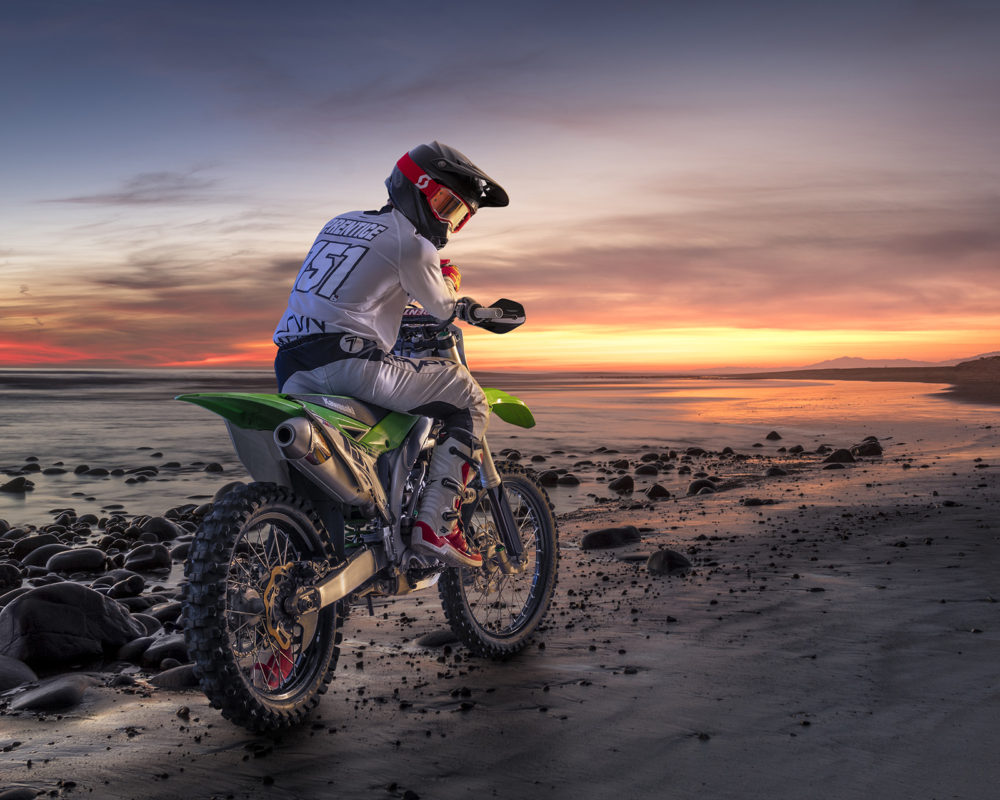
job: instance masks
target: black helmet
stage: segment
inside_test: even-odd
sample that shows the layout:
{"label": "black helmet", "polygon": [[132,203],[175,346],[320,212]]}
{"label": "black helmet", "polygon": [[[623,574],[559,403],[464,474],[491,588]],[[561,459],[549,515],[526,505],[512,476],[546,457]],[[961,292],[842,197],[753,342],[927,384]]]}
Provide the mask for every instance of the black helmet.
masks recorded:
{"label": "black helmet", "polygon": [[506,191],[469,160],[465,155],[451,147],[435,141],[428,145],[419,145],[400,158],[386,182],[391,202],[415,227],[419,233],[429,240],[439,249],[446,244],[450,233],[458,231],[479,208],[489,206],[499,207],[508,205],[509,199]]}

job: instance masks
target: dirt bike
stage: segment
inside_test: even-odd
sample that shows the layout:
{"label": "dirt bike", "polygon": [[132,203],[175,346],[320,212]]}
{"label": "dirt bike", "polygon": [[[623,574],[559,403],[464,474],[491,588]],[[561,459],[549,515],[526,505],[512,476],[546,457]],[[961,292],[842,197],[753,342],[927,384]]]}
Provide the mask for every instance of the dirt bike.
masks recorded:
{"label": "dirt bike", "polygon": [[[315,708],[334,675],[347,610],[376,596],[397,596],[436,586],[453,634],[477,656],[503,660],[523,649],[549,608],[556,580],[558,552],[556,525],[549,497],[528,472],[511,462],[495,462],[486,441],[482,441],[482,466],[462,497],[459,524],[470,546],[483,556],[480,568],[452,568],[409,548],[410,533],[425,486],[429,460],[442,432],[440,423],[431,418],[390,411],[344,396],[240,393],[203,393],[178,396],[224,417],[235,449],[254,482],[237,487],[215,502],[197,531],[185,566],[184,611],[186,643],[203,691],[224,717],[257,732],[299,723]],[[413,309],[404,316],[395,352],[405,355],[433,355],[466,364],[456,318],[496,333],[509,332],[524,322],[523,306],[505,299],[485,308],[466,297],[458,302],[453,320],[441,321]],[[535,423],[523,401],[498,389],[483,388],[495,417],[525,428]]]}

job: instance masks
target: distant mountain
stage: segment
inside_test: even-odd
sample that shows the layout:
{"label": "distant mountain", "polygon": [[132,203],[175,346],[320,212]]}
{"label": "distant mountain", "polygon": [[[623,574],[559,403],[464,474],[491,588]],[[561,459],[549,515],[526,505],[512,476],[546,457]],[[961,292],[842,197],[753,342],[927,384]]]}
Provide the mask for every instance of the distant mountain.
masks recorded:
{"label": "distant mountain", "polygon": [[906,359],[869,359],[858,357],[842,357],[809,365],[797,369],[845,369],[868,368],[910,368],[955,366],[960,363],[1000,356],[1000,350],[968,357],[936,362],[921,361]]}
{"label": "distant mountain", "polygon": [[810,364],[799,369],[854,369],[858,368],[919,367],[945,366],[950,365],[937,362],[918,361],[907,359],[869,359],[858,357],[842,357]]}

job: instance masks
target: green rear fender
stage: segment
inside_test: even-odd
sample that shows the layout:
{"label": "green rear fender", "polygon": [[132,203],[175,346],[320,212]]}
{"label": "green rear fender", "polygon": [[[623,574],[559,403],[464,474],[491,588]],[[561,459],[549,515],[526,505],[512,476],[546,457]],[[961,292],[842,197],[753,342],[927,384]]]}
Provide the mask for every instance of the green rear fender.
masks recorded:
{"label": "green rear fender", "polygon": [[530,410],[522,400],[499,389],[483,387],[483,390],[493,413],[505,422],[525,428],[534,427],[536,423]]}
{"label": "green rear fender", "polygon": [[304,408],[377,452],[394,449],[401,444],[417,420],[417,416],[395,412],[390,413],[374,426],[370,427],[348,416],[316,404],[304,403],[281,394],[244,393],[233,392],[229,393],[200,393],[179,395],[175,399],[199,405],[219,415],[237,427],[246,430],[271,431],[287,419],[304,415]]}

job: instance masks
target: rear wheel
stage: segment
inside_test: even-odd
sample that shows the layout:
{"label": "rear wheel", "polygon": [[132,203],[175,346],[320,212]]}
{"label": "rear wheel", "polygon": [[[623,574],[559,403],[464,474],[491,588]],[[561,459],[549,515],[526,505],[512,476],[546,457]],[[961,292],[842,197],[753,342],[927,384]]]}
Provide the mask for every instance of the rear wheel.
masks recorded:
{"label": "rear wheel", "polygon": [[185,567],[185,639],[203,690],[213,705],[230,721],[256,731],[275,729],[300,722],[316,705],[334,674],[339,653],[340,603],[293,619],[285,613],[283,601],[295,587],[295,563],[324,560],[334,555],[312,506],[285,488],[265,483],[256,483],[234,489],[215,505],[197,533]]}
{"label": "rear wheel", "polygon": [[522,649],[539,626],[549,607],[556,583],[558,555],[556,526],[551,504],[545,491],[520,467],[507,463],[497,465],[523,548],[522,558],[517,563],[506,551],[499,530],[496,514],[488,494],[482,491],[470,509],[467,505],[463,512],[466,534],[483,557],[483,565],[477,568],[449,569],[443,575],[438,585],[444,612],[454,632],[469,649],[478,655],[498,659],[506,658]]}

